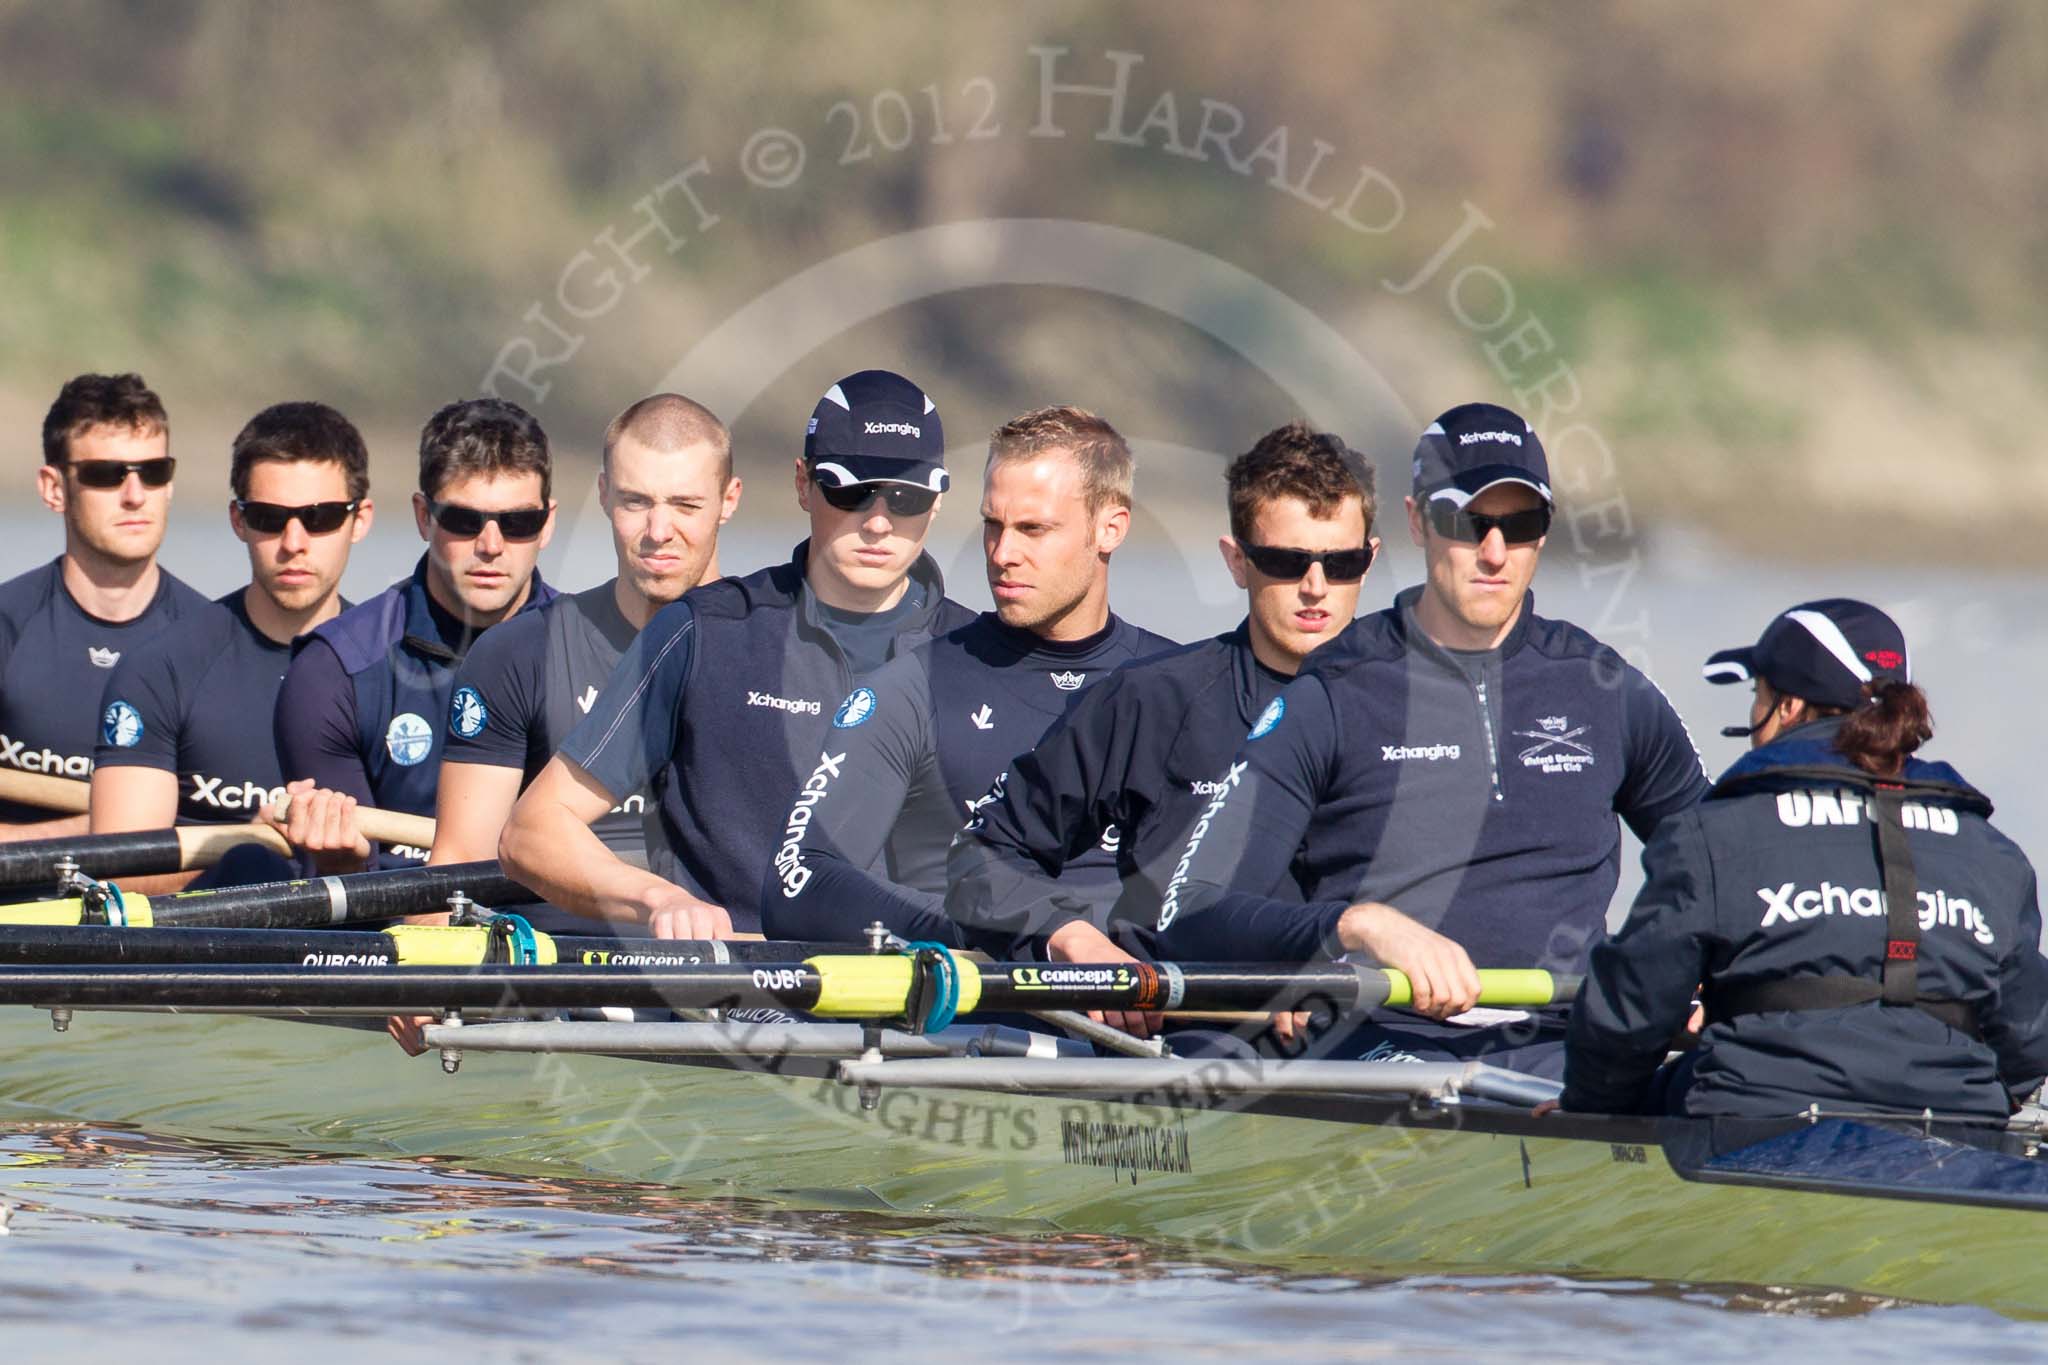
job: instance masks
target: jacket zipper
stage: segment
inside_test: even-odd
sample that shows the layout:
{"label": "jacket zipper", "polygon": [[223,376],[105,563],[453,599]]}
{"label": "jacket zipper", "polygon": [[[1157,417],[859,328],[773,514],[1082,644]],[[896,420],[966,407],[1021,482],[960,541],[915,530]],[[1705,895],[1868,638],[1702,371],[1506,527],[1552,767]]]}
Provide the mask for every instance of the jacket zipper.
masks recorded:
{"label": "jacket zipper", "polygon": [[1485,681],[1481,680],[1473,683],[1480,717],[1486,742],[1494,801],[1504,801],[1497,744],[1491,718]]}

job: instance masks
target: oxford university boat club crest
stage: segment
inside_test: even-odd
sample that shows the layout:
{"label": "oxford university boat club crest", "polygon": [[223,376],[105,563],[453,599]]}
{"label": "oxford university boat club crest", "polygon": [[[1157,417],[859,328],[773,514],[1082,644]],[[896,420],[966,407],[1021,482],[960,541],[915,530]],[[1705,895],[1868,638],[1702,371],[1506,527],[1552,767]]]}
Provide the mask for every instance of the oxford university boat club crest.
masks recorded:
{"label": "oxford university boat club crest", "polygon": [[831,723],[834,728],[846,729],[854,728],[867,720],[874,710],[877,702],[877,696],[871,688],[863,686],[854,690],[842,703],[834,715]]}
{"label": "oxford university boat club crest", "polygon": [[451,700],[450,723],[452,731],[463,739],[473,739],[482,733],[488,722],[488,708],[475,687],[465,685],[455,691]]}
{"label": "oxford university boat club crest", "polygon": [[413,766],[425,761],[432,747],[433,733],[429,724],[422,716],[412,712],[404,712],[394,716],[387,729],[385,740],[387,751],[394,762],[402,766]]}
{"label": "oxford university boat club crest", "polygon": [[105,742],[115,747],[132,748],[140,742],[145,730],[144,722],[137,709],[125,700],[114,700],[104,709],[102,720],[102,736]]}
{"label": "oxford university boat club crest", "polygon": [[1591,747],[1580,739],[1591,728],[1589,724],[1573,725],[1565,715],[1539,717],[1535,729],[1513,731],[1514,736],[1538,741],[1519,752],[1518,757],[1524,766],[1548,773],[1575,773],[1594,765],[1596,757]]}

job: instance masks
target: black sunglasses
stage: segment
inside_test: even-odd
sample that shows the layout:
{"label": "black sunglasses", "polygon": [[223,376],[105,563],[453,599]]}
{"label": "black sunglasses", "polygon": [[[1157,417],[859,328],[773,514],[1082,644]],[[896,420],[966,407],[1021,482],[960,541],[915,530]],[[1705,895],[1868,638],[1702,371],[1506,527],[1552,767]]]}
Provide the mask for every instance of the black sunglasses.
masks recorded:
{"label": "black sunglasses", "polygon": [[1316,552],[1303,549],[1265,546],[1239,541],[1239,546],[1252,565],[1262,574],[1276,579],[1295,580],[1305,577],[1315,564],[1320,563],[1328,580],[1337,583],[1349,583],[1361,580],[1368,570],[1374,558],[1374,549],[1370,545],[1358,548]]}
{"label": "black sunglasses", "polygon": [[163,488],[172,482],[176,461],[169,456],[139,461],[88,460],[67,462],[66,467],[71,470],[81,486],[94,489],[107,490],[120,487],[131,473],[137,475],[146,488]]}
{"label": "black sunglasses", "polygon": [[1500,515],[1490,515],[1468,512],[1443,499],[1432,499],[1428,504],[1429,521],[1438,534],[1449,539],[1470,543],[1479,543],[1498,528],[1507,544],[1527,544],[1541,539],[1547,534],[1552,518],[1550,506],[1543,505]]}
{"label": "black sunglasses", "polygon": [[878,497],[884,500],[891,515],[905,517],[921,515],[930,510],[939,494],[928,488],[895,483],[865,482],[842,486],[833,486],[813,478],[829,506],[844,512],[864,510]]}
{"label": "black sunglasses", "polygon": [[485,511],[428,499],[429,515],[441,529],[458,538],[471,538],[481,535],[486,524],[496,521],[505,540],[522,541],[537,538],[546,526],[549,513],[547,508],[524,508],[501,511]]}
{"label": "black sunglasses", "polygon": [[293,519],[299,520],[309,534],[318,535],[331,533],[341,528],[359,507],[359,501],[328,501],[296,506],[238,499],[235,504],[244,524],[249,530],[266,535],[282,533]]}

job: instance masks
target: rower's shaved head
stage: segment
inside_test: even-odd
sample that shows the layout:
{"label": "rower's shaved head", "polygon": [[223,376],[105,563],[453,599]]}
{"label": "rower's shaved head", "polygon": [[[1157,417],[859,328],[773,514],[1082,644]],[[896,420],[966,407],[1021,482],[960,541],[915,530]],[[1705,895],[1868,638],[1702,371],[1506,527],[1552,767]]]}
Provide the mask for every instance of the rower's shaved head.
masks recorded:
{"label": "rower's shaved head", "polygon": [[639,400],[617,415],[607,428],[604,440],[604,460],[608,470],[614,448],[624,436],[653,450],[672,454],[701,444],[715,448],[720,459],[719,474],[721,483],[729,481],[732,473],[731,438],[727,425],[706,407],[686,397],[672,393],[659,393]]}

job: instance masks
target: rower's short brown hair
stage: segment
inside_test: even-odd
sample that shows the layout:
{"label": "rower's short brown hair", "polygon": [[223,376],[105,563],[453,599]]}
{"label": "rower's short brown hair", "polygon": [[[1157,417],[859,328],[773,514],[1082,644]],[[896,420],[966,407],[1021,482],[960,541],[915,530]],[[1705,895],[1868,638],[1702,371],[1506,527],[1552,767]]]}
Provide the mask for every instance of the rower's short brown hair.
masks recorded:
{"label": "rower's short brown hair", "polygon": [[251,470],[258,461],[329,462],[339,465],[344,473],[349,500],[359,501],[368,495],[370,486],[368,452],[359,431],[347,417],[327,404],[311,401],[293,401],[273,405],[254,415],[235,438],[231,451],[231,487],[238,500],[248,498]]}
{"label": "rower's short brown hair", "polygon": [[1134,483],[1134,460],[1127,442],[1106,420],[1077,406],[1061,405],[1041,408],[1019,416],[997,428],[990,437],[987,471],[1000,463],[1033,459],[1055,449],[1067,450],[1081,467],[1089,511],[1096,512],[1106,505],[1131,507]]}
{"label": "rower's short brown hair", "polygon": [[1247,452],[1233,461],[1226,471],[1231,534],[1241,543],[1249,541],[1258,510],[1265,504],[1282,497],[1296,497],[1305,503],[1312,515],[1322,520],[1336,515],[1345,499],[1356,497],[1362,501],[1366,532],[1370,536],[1375,517],[1375,474],[1371,463],[1337,436],[1313,429],[1298,419],[1267,433]]}
{"label": "rower's short brown hair", "polygon": [[419,449],[419,490],[434,499],[451,479],[474,474],[538,473],[543,503],[551,496],[552,463],[548,439],[538,420],[517,404],[500,398],[477,398],[450,403],[436,412],[422,428]]}
{"label": "rower's short brown hair", "polygon": [[603,455],[607,470],[613,448],[622,437],[630,434],[636,441],[667,454],[698,444],[710,444],[719,455],[721,486],[732,478],[732,449],[730,432],[726,424],[706,407],[692,399],[673,393],[658,393],[636,401],[617,415],[608,426],[604,436]]}
{"label": "rower's short brown hair", "polygon": [[42,429],[42,445],[46,465],[62,465],[68,460],[71,441],[98,426],[114,427],[140,435],[168,434],[168,417],[161,399],[137,373],[110,375],[91,373],[78,375],[66,382],[46,414]]}

